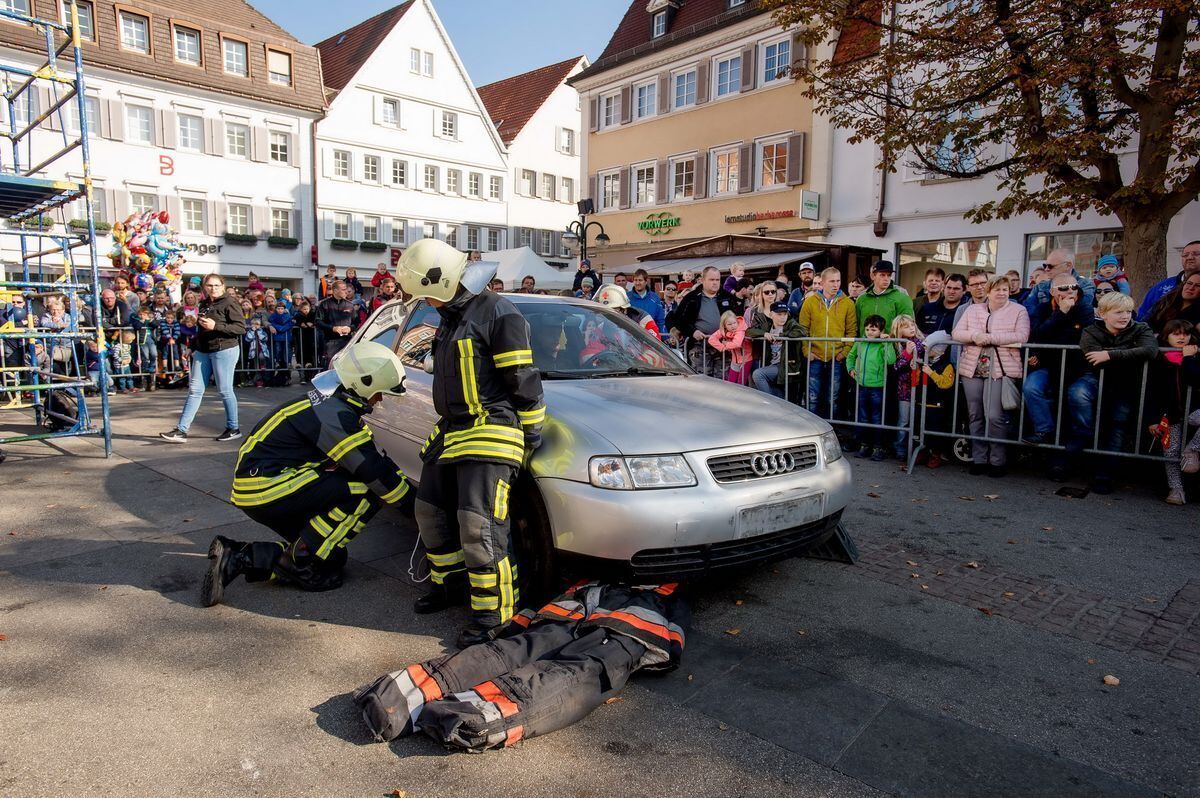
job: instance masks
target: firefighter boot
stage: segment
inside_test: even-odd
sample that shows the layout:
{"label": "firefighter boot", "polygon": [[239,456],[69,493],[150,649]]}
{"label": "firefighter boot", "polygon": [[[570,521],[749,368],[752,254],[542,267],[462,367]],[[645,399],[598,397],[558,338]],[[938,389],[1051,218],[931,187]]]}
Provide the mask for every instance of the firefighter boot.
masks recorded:
{"label": "firefighter boot", "polygon": [[457,645],[459,649],[463,649],[492,640],[497,627],[486,624],[477,618],[473,618],[463,629],[457,639]]}
{"label": "firefighter boot", "polygon": [[346,561],[344,557],[331,561],[325,561],[314,555],[306,542],[299,538],[284,551],[274,566],[274,573],[282,581],[294,584],[303,590],[317,592],[335,589],[343,584],[342,564]]}
{"label": "firefighter boot", "polygon": [[468,592],[466,583],[455,579],[442,584],[432,583],[429,591],[414,602],[413,609],[416,614],[430,614],[440,612],[452,607],[465,605],[468,600]]}
{"label": "firefighter boot", "polygon": [[208,552],[209,564],[203,580],[201,591],[201,604],[207,608],[222,602],[224,588],[240,575],[254,572],[254,562],[249,550],[251,545],[221,536],[216,536],[212,541]]}

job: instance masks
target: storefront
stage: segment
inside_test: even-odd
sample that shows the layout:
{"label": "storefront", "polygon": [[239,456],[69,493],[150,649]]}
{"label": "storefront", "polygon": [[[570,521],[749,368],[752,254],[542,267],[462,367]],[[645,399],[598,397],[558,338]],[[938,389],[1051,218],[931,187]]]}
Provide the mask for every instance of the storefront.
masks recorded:
{"label": "storefront", "polygon": [[991,273],[996,272],[998,239],[993,237],[902,243],[898,244],[897,269],[897,283],[914,296],[921,288],[925,273],[931,268],[940,268],[948,274],[959,273],[965,275],[972,269],[983,269]]}

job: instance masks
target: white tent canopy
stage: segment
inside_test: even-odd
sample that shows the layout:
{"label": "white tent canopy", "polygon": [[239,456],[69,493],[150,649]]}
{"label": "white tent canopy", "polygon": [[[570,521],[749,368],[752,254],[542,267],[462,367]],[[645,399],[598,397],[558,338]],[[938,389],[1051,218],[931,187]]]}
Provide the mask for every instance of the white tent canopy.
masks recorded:
{"label": "white tent canopy", "polygon": [[506,290],[512,291],[519,288],[521,281],[526,275],[535,277],[537,289],[558,290],[572,288],[574,273],[566,270],[561,270],[549,265],[529,247],[516,248],[482,253],[482,260],[498,264],[497,277],[503,281]]}

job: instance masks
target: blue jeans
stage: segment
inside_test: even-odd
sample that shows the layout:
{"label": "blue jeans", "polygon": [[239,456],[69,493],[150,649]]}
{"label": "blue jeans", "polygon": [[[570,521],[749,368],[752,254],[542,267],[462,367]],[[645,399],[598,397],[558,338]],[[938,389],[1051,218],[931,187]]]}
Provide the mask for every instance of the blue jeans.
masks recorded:
{"label": "blue jeans", "polygon": [[[897,408],[898,406],[896,425],[902,427],[907,427],[912,409],[912,404],[911,400],[898,400]],[[907,455],[907,444],[908,434],[907,430],[900,430],[896,435],[893,446],[894,450],[898,457]]]}
{"label": "blue jeans", "polygon": [[272,350],[274,365],[276,369],[286,369],[290,366],[291,342],[285,336],[284,338],[276,338],[272,340]]}
{"label": "blue jeans", "polygon": [[1058,376],[1048,369],[1039,369],[1030,372],[1023,382],[1022,388],[1025,401],[1025,405],[1034,433],[1049,436],[1054,432],[1056,416],[1054,404],[1057,390]]}
{"label": "blue jeans", "polygon": [[215,375],[217,389],[223,401],[227,428],[238,429],[238,406],[233,387],[233,380],[240,353],[240,347],[232,347],[218,352],[206,353],[197,351],[192,353],[192,362],[190,371],[188,396],[177,426],[180,431],[187,432],[191,425],[199,408],[208,382]]}
{"label": "blue jeans", "polygon": [[837,398],[840,391],[841,377],[844,368],[839,361],[833,359],[829,361],[813,360],[807,361],[808,375],[808,409],[823,418],[827,419],[836,418]]}
{"label": "blue jeans", "polygon": [[[1076,453],[1090,446],[1095,437],[1095,426],[1097,422],[1096,405],[1100,396],[1098,376],[1094,373],[1088,373],[1079,378],[1067,389],[1071,426],[1071,434],[1066,443],[1068,452]],[[1130,421],[1136,414],[1136,400],[1120,390],[1123,386],[1113,386],[1110,381],[1103,397],[1101,430],[1096,448],[1107,451],[1120,452],[1125,450]],[[1109,476],[1115,467],[1114,458],[1101,456],[1096,467],[1096,476]]]}
{"label": "blue jeans", "polygon": [[[862,386],[858,392],[858,423],[863,424],[883,424],[882,412],[883,388],[878,387],[874,388]],[[882,430],[865,428],[861,432],[860,439],[865,447],[880,448],[883,438]]]}
{"label": "blue jeans", "polygon": [[115,381],[117,390],[129,390],[133,388],[133,380],[131,376],[131,366],[128,364],[118,366],[115,375],[116,379]]}
{"label": "blue jeans", "polygon": [[755,369],[750,376],[754,387],[761,392],[767,393],[783,399],[784,392],[776,383],[780,367],[776,364]]}

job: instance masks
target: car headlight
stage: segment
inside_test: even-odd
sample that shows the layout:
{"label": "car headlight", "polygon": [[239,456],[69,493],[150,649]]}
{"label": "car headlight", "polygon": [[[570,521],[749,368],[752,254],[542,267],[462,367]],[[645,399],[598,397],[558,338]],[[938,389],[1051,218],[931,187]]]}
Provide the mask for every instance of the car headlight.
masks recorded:
{"label": "car headlight", "polygon": [[831,429],[820,436],[819,441],[822,452],[826,463],[831,463],[841,458],[843,454],[840,442],[835,431]]}
{"label": "car headlight", "polygon": [[696,476],[682,455],[661,455],[656,456],[617,457],[607,456],[592,458],[589,462],[589,476],[592,485],[600,488],[618,490],[670,488],[696,486]]}

